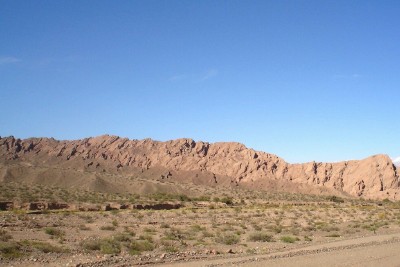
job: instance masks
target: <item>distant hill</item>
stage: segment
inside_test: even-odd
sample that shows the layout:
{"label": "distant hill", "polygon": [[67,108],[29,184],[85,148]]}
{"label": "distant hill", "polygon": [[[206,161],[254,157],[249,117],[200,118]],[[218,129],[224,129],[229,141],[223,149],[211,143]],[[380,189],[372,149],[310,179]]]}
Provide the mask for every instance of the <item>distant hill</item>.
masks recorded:
{"label": "distant hill", "polygon": [[301,164],[290,164],[275,155],[250,149],[239,143],[227,142],[216,143],[196,142],[191,139],[180,139],[162,142],[149,139],[133,140],[116,136],[103,135],[97,137],[71,141],[61,141],[50,138],[32,138],[23,140],[12,137],[0,138],[0,182],[19,182],[44,184],[106,192],[132,192],[142,194],[153,192],[184,193],[191,193],[190,188],[176,185],[189,184],[218,188],[242,188],[255,190],[278,191],[317,194],[330,194],[377,199],[398,199],[400,190],[399,176],[390,158],[385,155],[376,155],[365,159],[331,163],[312,162]]}

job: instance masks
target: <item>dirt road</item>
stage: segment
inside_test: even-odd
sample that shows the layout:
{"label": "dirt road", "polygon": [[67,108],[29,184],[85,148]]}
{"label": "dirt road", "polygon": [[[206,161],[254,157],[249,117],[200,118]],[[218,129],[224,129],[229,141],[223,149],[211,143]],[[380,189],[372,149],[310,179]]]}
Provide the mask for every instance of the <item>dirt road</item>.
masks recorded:
{"label": "dirt road", "polygon": [[219,259],[215,260],[191,262],[163,265],[172,267],[185,266],[191,267],[204,266],[241,266],[256,267],[267,266],[271,267],[286,266],[322,266],[326,267],[335,266],[400,266],[400,233],[395,234],[371,236],[339,241],[299,248],[288,251],[263,255],[258,255],[243,257]]}

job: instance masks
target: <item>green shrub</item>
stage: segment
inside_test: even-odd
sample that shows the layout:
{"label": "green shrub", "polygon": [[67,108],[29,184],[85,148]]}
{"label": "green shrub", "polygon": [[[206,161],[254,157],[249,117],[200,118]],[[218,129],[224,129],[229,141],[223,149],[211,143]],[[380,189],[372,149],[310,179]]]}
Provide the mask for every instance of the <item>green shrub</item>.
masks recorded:
{"label": "green shrub", "polygon": [[274,232],[277,233],[281,233],[283,229],[282,230],[282,226],[274,226],[273,229]]}
{"label": "green shrub", "polygon": [[170,225],[164,222],[162,224],[161,222],[160,228],[170,228]]}
{"label": "green shrub", "polygon": [[82,244],[80,244],[83,249],[93,251],[98,251],[100,250],[101,242],[100,240],[85,240],[80,243]]}
{"label": "green shrub", "polygon": [[267,233],[263,232],[255,232],[251,234],[250,234],[248,238],[249,241],[258,242],[272,242],[273,240],[273,236]]}
{"label": "green shrub", "polygon": [[341,198],[337,196],[330,196],[328,197],[328,201],[330,201],[336,203],[344,203],[344,200]]}
{"label": "green shrub", "polygon": [[197,224],[195,224],[190,227],[192,231],[197,232],[204,230],[205,230],[205,227],[203,227]]}
{"label": "green shrub", "polygon": [[174,241],[166,240],[162,240],[161,243],[162,247],[163,245],[163,250],[166,252],[172,253],[177,252],[179,251],[178,247],[178,243],[177,245]]}
{"label": "green shrub", "polygon": [[298,237],[286,236],[282,236],[281,238],[281,242],[282,241],[286,243],[293,243],[300,240],[299,239]]}
{"label": "green shrub", "polygon": [[145,251],[151,251],[155,249],[154,244],[147,240],[136,240],[132,242],[131,243],[129,247],[129,253],[132,255],[138,255]]}
{"label": "green shrub", "polygon": [[14,242],[10,243],[6,242],[0,242],[0,253],[3,258],[17,258],[22,256],[22,254],[20,250],[20,245]]}
{"label": "green shrub", "polygon": [[340,237],[340,234],[336,233],[333,233],[326,236],[327,237]]}
{"label": "green shrub", "polygon": [[118,234],[114,236],[113,235],[113,239],[119,242],[130,242],[132,238],[132,235],[129,233],[120,233]]}
{"label": "green shrub", "polygon": [[57,229],[52,227],[48,227],[44,229],[45,233],[51,236],[57,237],[60,238],[64,236],[65,234],[65,232],[59,229]]}
{"label": "green shrub", "polygon": [[313,240],[312,238],[308,236],[304,236],[304,241],[308,241],[309,242]]}
{"label": "green shrub", "polygon": [[81,246],[86,250],[99,251],[105,254],[116,254],[120,253],[121,249],[120,243],[116,240],[111,238],[104,238],[106,239],[92,240],[88,240],[81,242]]}
{"label": "green shrub", "polygon": [[226,196],[220,199],[221,202],[226,204],[228,205],[232,205],[233,203],[233,198],[231,197]]}
{"label": "green shrub", "polygon": [[61,247],[55,246],[49,243],[45,242],[35,241],[25,240],[21,242],[24,246],[26,246],[30,248],[33,248],[45,253],[51,253],[49,252],[56,253],[62,253],[67,252],[67,250]]}
{"label": "green shrub", "polygon": [[121,251],[121,246],[119,242],[117,240],[113,239],[103,239],[100,244],[100,251],[105,254],[119,254]]}
{"label": "green shrub", "polygon": [[232,233],[224,233],[219,235],[215,238],[215,242],[227,245],[231,245],[239,243],[240,239],[240,236],[237,235]]}

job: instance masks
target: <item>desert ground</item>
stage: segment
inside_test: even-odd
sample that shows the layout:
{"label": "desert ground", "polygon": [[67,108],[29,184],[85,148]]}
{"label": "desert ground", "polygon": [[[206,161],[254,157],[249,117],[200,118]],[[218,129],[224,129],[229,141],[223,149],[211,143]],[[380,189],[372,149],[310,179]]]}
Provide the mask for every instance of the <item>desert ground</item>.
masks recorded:
{"label": "desert ground", "polygon": [[322,266],[365,266],[369,265],[396,266],[400,259],[395,252],[400,244],[400,182],[397,168],[387,155],[375,155],[363,160],[329,163],[290,164],[275,155],[249,149],[238,143],[218,143],[212,144],[185,139],[160,142],[149,139],[135,140],[106,135],[74,141],[59,141],[49,138],[17,139],[13,137],[0,138],[0,266],[132,266],[136,265],[219,266],[227,265],[246,266]]}
{"label": "desert ground", "polygon": [[[222,266],[226,265],[249,266],[298,266],[375,266],[396,266],[400,259],[396,252],[400,245],[400,203],[387,200],[382,201],[312,195],[243,190],[203,188],[204,195],[193,197],[182,195],[155,194],[141,195],[109,194],[34,185],[8,183],[1,185],[1,201],[15,199],[15,205],[12,209],[0,211],[0,249],[2,266],[117,266],[147,265],[186,266]],[[23,205],[28,199],[33,200],[41,199],[43,203],[61,203],[68,204],[52,210],[47,206]]]}

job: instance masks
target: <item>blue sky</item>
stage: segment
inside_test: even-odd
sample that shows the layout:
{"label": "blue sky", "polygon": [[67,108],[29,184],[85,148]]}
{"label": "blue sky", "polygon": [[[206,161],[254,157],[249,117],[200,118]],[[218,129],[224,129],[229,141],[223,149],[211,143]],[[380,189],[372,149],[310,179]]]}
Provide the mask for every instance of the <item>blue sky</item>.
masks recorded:
{"label": "blue sky", "polygon": [[109,133],[133,139],[152,138],[160,141],[184,137],[211,142],[224,141],[237,141],[255,149],[277,154],[289,162],[334,161],[363,158],[373,154],[384,153],[396,158],[400,153],[400,33],[400,1],[395,1],[156,1],[1,1],[0,13],[0,136],[13,135],[20,138],[34,137],[53,137],[59,139],[75,139]]}

